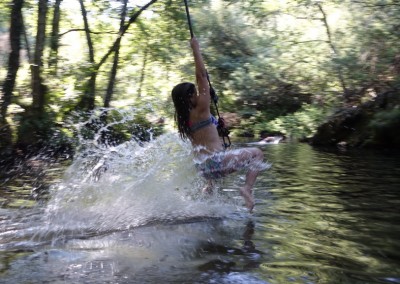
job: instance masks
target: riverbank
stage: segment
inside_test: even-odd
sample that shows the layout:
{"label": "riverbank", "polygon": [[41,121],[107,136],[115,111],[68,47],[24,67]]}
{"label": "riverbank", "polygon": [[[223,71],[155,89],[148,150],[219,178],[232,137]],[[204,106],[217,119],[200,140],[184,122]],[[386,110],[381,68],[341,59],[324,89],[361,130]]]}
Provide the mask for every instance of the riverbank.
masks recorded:
{"label": "riverbank", "polygon": [[400,148],[400,114],[400,91],[399,90],[388,91],[378,95],[369,101],[358,105],[345,107],[338,110],[319,127],[316,134],[310,140],[311,144],[315,146],[359,147],[380,148]]}

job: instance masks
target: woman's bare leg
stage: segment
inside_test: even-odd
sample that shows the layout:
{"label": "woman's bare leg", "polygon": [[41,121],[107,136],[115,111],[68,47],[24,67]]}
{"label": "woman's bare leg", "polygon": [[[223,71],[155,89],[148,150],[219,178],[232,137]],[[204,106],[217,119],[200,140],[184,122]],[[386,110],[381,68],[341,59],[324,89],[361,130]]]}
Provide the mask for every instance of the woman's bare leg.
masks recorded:
{"label": "woman's bare leg", "polygon": [[245,148],[243,149],[227,152],[224,158],[223,162],[227,172],[228,173],[245,168],[247,171],[245,184],[240,190],[240,192],[245,201],[246,207],[252,212],[254,205],[254,199],[252,191],[255,182],[257,177],[260,170],[260,165],[263,161],[263,153],[260,149],[256,148]]}

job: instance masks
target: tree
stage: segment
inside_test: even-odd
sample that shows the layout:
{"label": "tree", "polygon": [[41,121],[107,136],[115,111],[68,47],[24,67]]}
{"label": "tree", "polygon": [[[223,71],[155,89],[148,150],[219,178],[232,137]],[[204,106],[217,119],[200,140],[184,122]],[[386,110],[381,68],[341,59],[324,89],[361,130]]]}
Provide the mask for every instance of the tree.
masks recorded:
{"label": "tree", "polygon": [[142,6],[139,10],[134,12],[129,19],[128,23],[121,28],[117,38],[116,38],[111,46],[106,53],[101,59],[98,63],[95,63],[94,56],[94,47],[90,35],[91,32],[89,28],[88,22],[86,18],[86,10],[84,5],[83,0],[79,0],[81,7],[85,28],[85,32],[87,40],[89,52],[89,58],[91,66],[89,80],[85,89],[85,93],[79,103],[78,107],[82,109],[93,110],[95,106],[95,97],[96,77],[101,66],[105,63],[109,56],[119,48],[120,43],[121,39],[127,31],[132,23],[133,23],[137,20],[141,13],[153,4],[157,2],[157,0],[152,0],[146,4]]}
{"label": "tree", "polygon": [[31,63],[30,61],[31,83],[32,105],[25,107],[25,111],[21,116],[18,129],[18,140],[16,144],[21,150],[34,152],[47,144],[54,130],[53,127],[53,121],[49,112],[46,108],[48,100],[48,89],[45,83],[43,75],[44,62],[43,58],[46,41],[46,27],[48,8],[48,0],[39,0],[37,14],[37,24],[34,51]]}
{"label": "tree", "polygon": [[[112,96],[114,89],[115,81],[117,73],[119,60],[119,55],[121,43],[121,37],[117,37],[116,47],[114,52],[114,56],[112,68],[110,74],[107,90],[104,99],[104,107],[109,107]],[[128,0],[123,0],[122,10],[121,13],[121,17],[119,33],[122,33],[125,23],[125,19],[127,11],[127,6]]]}
{"label": "tree", "polygon": [[[399,24],[400,6],[397,0],[338,1],[296,0],[281,1],[265,0],[204,0],[190,2],[193,29],[202,44],[202,49],[212,83],[220,97],[220,111],[234,112],[241,117],[241,128],[263,131],[269,120],[286,121],[284,125],[297,129],[302,122],[292,123],[296,118],[313,118],[312,125],[334,107],[353,104],[358,96],[358,103],[386,90],[399,88]],[[140,118],[154,121],[172,115],[171,109],[170,90],[176,82],[193,80],[193,63],[188,43],[189,33],[183,0],[147,1],[146,5],[124,0],[98,1],[25,0],[18,34],[12,26],[10,33],[19,36],[19,45],[6,51],[2,50],[1,58],[14,59],[0,67],[1,76],[8,79],[1,82],[1,122],[11,121],[11,130],[18,129],[18,142],[26,145],[40,141],[44,144],[54,141],[52,132],[72,135],[63,124],[71,110],[94,110],[96,106],[135,107],[141,109]],[[8,36],[9,22],[5,21],[18,6],[5,4],[3,0],[0,5],[0,37]],[[52,22],[47,24],[49,35],[45,34],[46,16],[52,12]],[[108,120],[113,118],[114,112],[106,112]],[[20,64],[15,64],[17,56],[21,53]],[[317,108],[322,110],[317,114],[313,110]],[[351,102],[345,98],[351,95]],[[146,110],[150,105],[153,111]]]}
{"label": "tree", "polygon": [[79,0],[83,20],[84,24],[84,30],[87,42],[88,49],[89,53],[89,61],[90,65],[89,70],[89,76],[90,78],[85,86],[84,93],[80,101],[79,106],[80,108],[89,110],[93,110],[95,106],[95,94],[96,78],[96,74],[98,69],[95,65],[94,52],[94,47],[87,17],[87,12],[83,0]]}
{"label": "tree", "polygon": [[25,0],[14,0],[11,11],[10,20],[10,30],[9,34],[10,40],[10,45],[11,49],[8,60],[7,74],[3,84],[2,91],[2,99],[0,115],[0,150],[4,147],[8,148],[11,144],[12,133],[9,125],[6,119],[7,111],[12,99],[16,78],[20,63],[21,38],[23,26],[22,13],[22,8]]}
{"label": "tree", "polygon": [[48,62],[49,67],[54,69],[52,74],[57,74],[58,60],[59,41],[60,35],[59,36],[60,16],[61,12],[60,11],[60,5],[62,1],[63,0],[56,0],[54,4],[53,13],[52,25],[52,29],[50,39],[50,54]]}
{"label": "tree", "polygon": [[10,30],[9,34],[11,51],[9,55],[7,73],[6,77],[4,81],[2,90],[3,92],[3,100],[1,105],[0,120],[0,125],[6,124],[6,119],[7,109],[11,101],[12,97],[12,93],[14,89],[16,78],[20,63],[21,37],[23,29],[22,10],[24,0],[14,0],[12,6],[10,24]]}
{"label": "tree", "polygon": [[31,109],[32,107],[33,112],[39,116],[43,114],[46,101],[46,94],[47,90],[42,76],[43,66],[43,54],[45,45],[46,37],[46,25],[48,6],[48,0],[39,0],[38,7],[38,17],[36,38],[34,54],[33,59],[31,66],[31,71],[32,97],[33,99]]}
{"label": "tree", "polygon": [[[334,57],[339,57],[339,53],[332,38],[332,33],[327,19],[327,15],[320,2],[317,2],[315,5],[317,6],[319,10],[322,15],[321,21],[323,22],[326,32],[327,38],[327,42],[329,45],[331,49],[332,53]],[[343,94],[348,92],[343,74],[342,66],[339,65],[336,67],[337,71],[337,75],[341,84],[343,90]]]}

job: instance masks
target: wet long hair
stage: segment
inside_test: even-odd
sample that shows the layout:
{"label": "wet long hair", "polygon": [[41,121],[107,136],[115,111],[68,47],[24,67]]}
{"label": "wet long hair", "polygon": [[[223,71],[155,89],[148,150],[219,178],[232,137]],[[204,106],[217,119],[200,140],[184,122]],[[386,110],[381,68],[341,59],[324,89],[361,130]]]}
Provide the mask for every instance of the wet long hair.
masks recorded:
{"label": "wet long hair", "polygon": [[192,83],[185,82],[179,84],[174,87],[171,94],[175,108],[175,113],[174,118],[177,125],[178,129],[181,139],[185,140],[191,137],[190,122],[189,116],[190,112],[193,107],[191,100],[192,96],[195,94],[196,90],[195,85]]}

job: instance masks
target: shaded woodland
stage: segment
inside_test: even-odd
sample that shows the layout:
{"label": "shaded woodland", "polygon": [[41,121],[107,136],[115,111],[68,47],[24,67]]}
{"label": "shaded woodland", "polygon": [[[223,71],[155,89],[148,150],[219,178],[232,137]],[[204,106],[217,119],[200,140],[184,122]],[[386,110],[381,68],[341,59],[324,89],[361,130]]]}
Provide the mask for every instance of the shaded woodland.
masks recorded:
{"label": "shaded woodland", "polygon": [[[231,127],[232,135],[258,137],[279,133],[288,139],[310,141],[316,145],[334,145],[396,147],[400,145],[398,130],[400,125],[400,0],[335,1],[290,0],[284,1],[260,0],[189,0],[194,30],[203,47],[203,53],[210,76],[220,98],[220,109]],[[169,92],[179,81],[193,81],[193,64],[188,44],[189,34],[183,1],[161,0],[132,1],[44,0],[8,0],[0,2],[0,83],[1,87],[0,114],[0,148],[2,161],[12,160],[16,154],[36,153],[45,150],[51,153],[73,152],[78,138],[93,139],[112,145],[132,139],[145,140],[166,131],[173,131],[173,108]],[[98,113],[97,119],[92,119],[94,113]]]}

